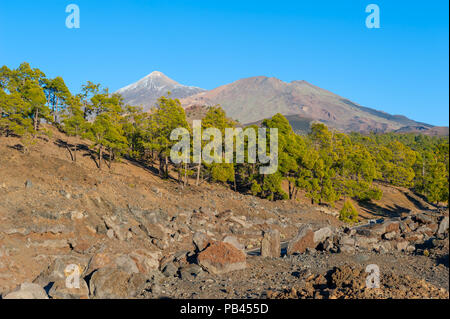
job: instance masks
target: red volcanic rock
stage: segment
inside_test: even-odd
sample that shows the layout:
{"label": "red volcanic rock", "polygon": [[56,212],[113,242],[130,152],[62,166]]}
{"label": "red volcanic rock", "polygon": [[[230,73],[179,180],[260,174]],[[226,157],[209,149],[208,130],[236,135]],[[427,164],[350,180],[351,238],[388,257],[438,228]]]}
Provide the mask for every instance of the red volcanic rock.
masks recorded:
{"label": "red volcanic rock", "polygon": [[208,247],[198,255],[197,260],[198,264],[211,273],[216,274],[221,274],[229,272],[246,268],[246,254],[242,251],[238,249],[230,243],[220,242],[216,242]]}
{"label": "red volcanic rock", "polygon": [[314,248],[318,245],[314,242],[314,233],[309,225],[302,225],[299,230],[298,234],[289,242],[287,250],[287,254],[290,255],[294,253],[303,253],[305,252],[307,248]]}

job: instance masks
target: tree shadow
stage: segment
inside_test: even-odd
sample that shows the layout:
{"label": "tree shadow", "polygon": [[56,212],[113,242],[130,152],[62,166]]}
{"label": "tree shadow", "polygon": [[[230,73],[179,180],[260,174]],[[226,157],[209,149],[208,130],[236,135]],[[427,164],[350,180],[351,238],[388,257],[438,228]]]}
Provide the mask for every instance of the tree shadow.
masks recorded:
{"label": "tree shadow", "polygon": [[[96,156],[96,152],[95,152],[86,145],[84,144],[73,144],[61,139],[57,139],[54,143],[56,145],[61,148],[67,149],[69,148],[73,151],[77,150],[76,151],[83,157],[89,157],[93,160],[97,167],[99,167],[98,160],[97,162]],[[104,153],[103,159],[106,160],[105,157],[106,156]]]}
{"label": "tree shadow", "polygon": [[159,171],[158,169],[143,162],[132,158],[127,156],[126,159],[128,161],[135,166],[139,167],[157,176],[159,176]]}
{"label": "tree shadow", "polygon": [[[125,157],[124,157],[127,161],[133,165],[143,169],[148,172],[156,176],[164,179],[160,174],[159,169],[156,168],[142,161],[137,160],[132,158],[128,156],[127,156]],[[176,178],[169,175],[166,179],[167,180],[173,181],[179,183],[179,180]]]}
{"label": "tree shadow", "polygon": [[17,144],[12,146],[10,145],[6,146],[11,149],[18,150],[16,151],[24,152],[24,148],[25,149],[23,145],[19,144]]}
{"label": "tree shadow", "polygon": [[382,207],[370,201],[362,201],[358,202],[359,206],[367,213],[369,213],[376,216],[393,218],[394,217],[400,217],[404,214],[406,213],[410,213],[411,210],[407,208],[397,205],[392,206]]}
{"label": "tree shadow", "polygon": [[[403,193],[408,199],[410,201],[415,205],[417,209],[422,210],[426,210],[430,209],[428,207],[423,205],[420,201],[410,195],[406,192],[403,192]],[[437,207],[433,204],[428,202],[424,195],[414,193],[414,195],[420,198],[424,202],[434,207]]]}

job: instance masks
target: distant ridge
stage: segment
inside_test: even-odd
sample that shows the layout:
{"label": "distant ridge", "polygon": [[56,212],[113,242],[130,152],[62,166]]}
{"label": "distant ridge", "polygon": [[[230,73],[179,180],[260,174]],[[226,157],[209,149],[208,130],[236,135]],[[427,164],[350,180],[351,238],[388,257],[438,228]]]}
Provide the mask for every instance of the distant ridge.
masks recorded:
{"label": "distant ridge", "polygon": [[303,130],[306,124],[315,121],[321,122],[330,127],[346,132],[386,132],[398,130],[404,127],[410,127],[421,126],[427,129],[432,129],[432,125],[417,122],[401,115],[392,115],[385,112],[362,106],[343,97],[304,81],[293,81],[288,83],[273,77],[258,76],[239,80],[212,90],[199,93],[185,98],[181,100],[183,107],[189,107],[195,105],[203,105],[208,106],[220,104],[228,116],[243,123],[254,123],[270,117],[277,113],[281,113],[287,117]]}

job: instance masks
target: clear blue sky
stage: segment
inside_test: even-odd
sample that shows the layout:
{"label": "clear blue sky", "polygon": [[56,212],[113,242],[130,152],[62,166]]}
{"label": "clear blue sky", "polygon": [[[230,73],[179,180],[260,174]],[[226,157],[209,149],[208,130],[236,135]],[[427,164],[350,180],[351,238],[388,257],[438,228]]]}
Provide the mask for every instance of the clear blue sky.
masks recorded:
{"label": "clear blue sky", "polygon": [[[261,75],[273,76],[285,81],[305,80],[350,99],[360,104],[436,125],[448,125],[449,107],[449,9],[447,0],[411,1],[396,0],[290,1],[201,0],[179,1],[136,0],[120,1],[84,0],[12,1],[0,0],[0,64],[13,68],[26,61],[41,69],[50,77],[61,75],[74,93],[88,80],[99,82],[113,90],[134,82],[154,70],[159,70],[182,84],[193,85],[209,89],[246,77]],[[65,6],[73,2],[81,8],[81,29],[67,29]],[[370,2],[380,6],[381,29],[367,29],[365,8]]]}

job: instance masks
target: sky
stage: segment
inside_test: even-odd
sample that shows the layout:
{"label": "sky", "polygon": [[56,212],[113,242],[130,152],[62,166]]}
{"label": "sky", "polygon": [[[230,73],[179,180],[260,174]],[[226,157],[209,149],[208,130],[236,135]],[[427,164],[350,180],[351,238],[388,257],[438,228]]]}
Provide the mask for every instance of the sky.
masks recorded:
{"label": "sky", "polygon": [[[113,91],[136,81],[155,70],[160,71],[180,83],[210,89],[247,77],[264,75],[278,78],[284,81],[304,80],[347,98],[359,104],[394,114],[401,114],[418,121],[436,125],[449,125],[449,4],[447,0],[414,1],[394,0],[330,0],[314,1],[194,0],[186,1],[126,0],[70,0],[18,0],[14,1],[0,0],[0,64],[15,68],[25,61],[40,69],[49,77],[62,76],[73,93],[78,93],[82,84],[89,80],[103,85]],[[374,2],[380,8],[380,28],[366,28],[366,7]],[[66,28],[66,5],[77,4],[80,10],[80,28]]]}

